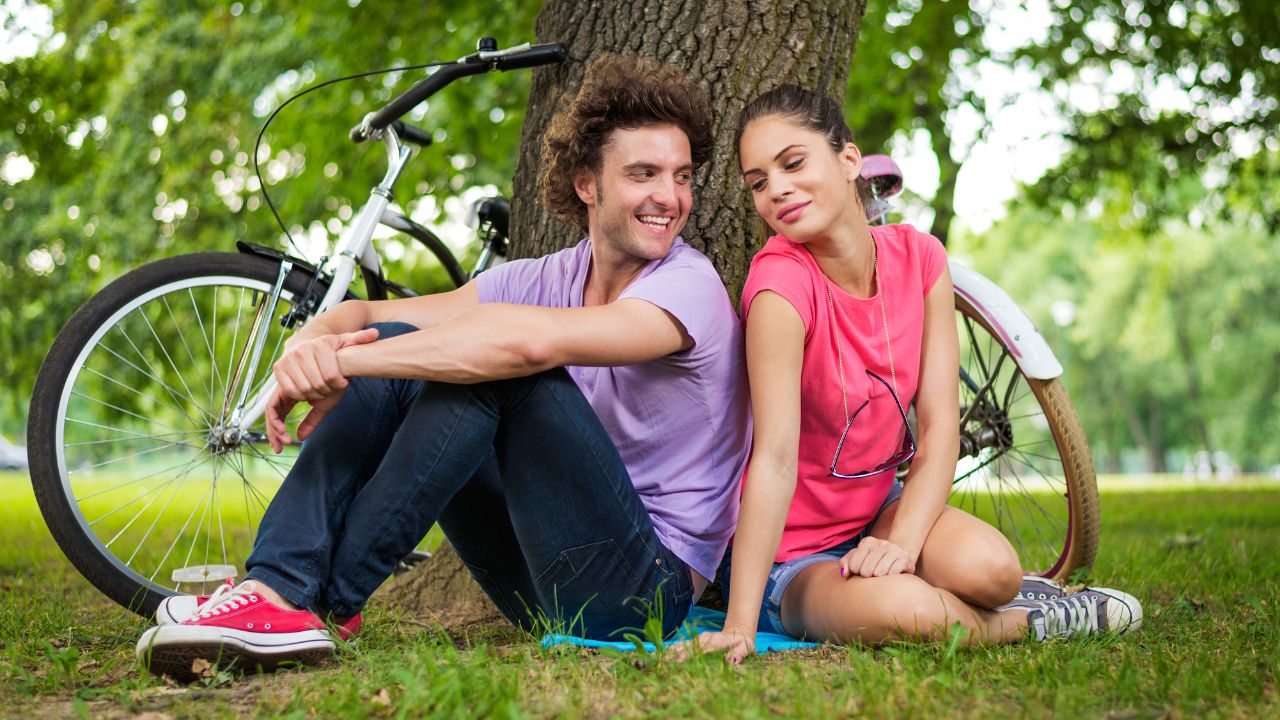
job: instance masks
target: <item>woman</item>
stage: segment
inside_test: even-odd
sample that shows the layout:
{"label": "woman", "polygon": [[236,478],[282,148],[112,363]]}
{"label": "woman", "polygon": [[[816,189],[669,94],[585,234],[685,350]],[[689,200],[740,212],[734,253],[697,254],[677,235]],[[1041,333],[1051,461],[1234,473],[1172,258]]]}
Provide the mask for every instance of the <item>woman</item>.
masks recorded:
{"label": "woman", "polygon": [[[723,650],[732,663],[753,653],[756,629],[833,642],[942,639],[955,622],[965,627],[967,642],[1004,642],[1138,627],[1142,609],[1130,595],[1099,588],[1067,596],[1048,584],[1052,597],[1042,602],[1018,602],[993,610],[1017,596],[1023,580],[1017,554],[1000,531],[946,503],[958,458],[958,346],[952,284],[939,240],[904,225],[869,227],[865,214],[870,189],[860,176],[861,156],[835,102],[795,86],[784,86],[761,95],[745,109],[737,129],[741,168],[759,214],[775,234],[753,260],[742,298],[755,433],[736,537],[724,567],[730,607],[724,630],[699,636],[702,651]],[[915,401],[919,437],[913,437],[904,410]],[[895,467],[911,459],[905,484],[895,482]]]}

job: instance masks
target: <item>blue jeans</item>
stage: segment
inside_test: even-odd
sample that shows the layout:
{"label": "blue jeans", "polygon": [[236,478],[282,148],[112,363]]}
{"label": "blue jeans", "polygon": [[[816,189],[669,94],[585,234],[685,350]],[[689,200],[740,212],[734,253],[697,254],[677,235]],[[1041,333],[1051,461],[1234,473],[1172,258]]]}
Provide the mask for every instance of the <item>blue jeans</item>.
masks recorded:
{"label": "blue jeans", "polygon": [[[848,539],[828,548],[783,562],[774,564],[767,579],[759,615],[757,631],[788,635],[781,618],[781,604],[786,588],[801,570],[820,562],[837,562],[845,555],[857,547],[861,540],[868,536],[871,528],[889,506],[900,499],[903,489],[902,483],[896,480],[872,521],[861,531]],[[731,551],[723,560],[719,571],[727,601],[730,585]]]}
{"label": "blue jeans", "polygon": [[[600,639],[616,639],[619,630],[642,627],[647,616],[642,601],[661,607],[664,632],[674,634],[692,605],[692,580],[689,568],[661,543],[614,445],[587,401],[562,367],[527,377],[465,385],[395,379],[356,378],[307,441],[263,518],[245,577],[261,581],[297,606],[328,611],[339,617],[353,616],[436,521],[481,587],[511,622],[530,631],[540,619],[560,624],[565,631]],[[376,324],[382,339],[416,330],[403,323]]]}

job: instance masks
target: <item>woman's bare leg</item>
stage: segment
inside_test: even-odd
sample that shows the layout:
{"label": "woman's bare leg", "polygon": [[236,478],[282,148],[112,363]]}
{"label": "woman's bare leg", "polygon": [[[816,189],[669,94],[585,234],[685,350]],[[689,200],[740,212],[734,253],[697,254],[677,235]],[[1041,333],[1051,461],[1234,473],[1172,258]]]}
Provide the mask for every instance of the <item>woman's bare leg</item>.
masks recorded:
{"label": "woman's bare leg", "polygon": [[973,606],[946,590],[935,587],[916,575],[902,574],[870,578],[840,576],[838,563],[822,561],[802,570],[787,587],[782,600],[782,622],[790,635],[818,640],[844,643],[854,640],[874,644],[897,639],[936,641],[947,640],[951,626],[958,622],[966,631],[965,644],[992,644],[1018,641],[1027,635],[1026,610],[990,611]]}
{"label": "woman's bare leg", "polygon": [[[946,506],[928,535],[916,564],[915,574],[929,585],[949,592],[966,602],[979,608],[988,609],[1012,600],[1022,585],[1022,570],[1016,551],[1005,537],[991,525],[957,508]],[[888,540],[900,503],[894,503],[884,510],[871,529],[870,535]]]}

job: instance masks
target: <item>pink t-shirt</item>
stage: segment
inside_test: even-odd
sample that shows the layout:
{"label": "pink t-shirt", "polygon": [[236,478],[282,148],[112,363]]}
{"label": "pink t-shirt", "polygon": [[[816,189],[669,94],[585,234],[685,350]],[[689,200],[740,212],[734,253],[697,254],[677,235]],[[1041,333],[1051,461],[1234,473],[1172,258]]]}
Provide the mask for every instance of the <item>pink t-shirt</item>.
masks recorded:
{"label": "pink t-shirt", "polygon": [[[864,400],[871,400],[854,421],[840,455],[837,471],[851,474],[875,468],[900,449],[904,431],[901,417],[886,386],[865,373],[869,369],[893,385],[879,295],[871,298],[853,297],[832,283],[832,304],[828,301],[826,277],[804,246],[775,235],[753,259],[742,297],[743,318],[747,318],[752,300],[762,291],[773,291],[787,300],[799,313],[805,328],[801,391],[801,419],[797,484],[775,562],[781,562],[812,553],[847,540],[868,526],[889,492],[895,474],[890,470],[861,479],[842,479],[829,476],[830,465],[845,424],[835,329],[839,323],[849,413],[853,413]],[[945,251],[938,240],[907,225],[890,225],[871,228],[878,254],[879,292],[883,294],[898,394],[905,408],[913,401],[919,380],[925,297],[947,265]]]}

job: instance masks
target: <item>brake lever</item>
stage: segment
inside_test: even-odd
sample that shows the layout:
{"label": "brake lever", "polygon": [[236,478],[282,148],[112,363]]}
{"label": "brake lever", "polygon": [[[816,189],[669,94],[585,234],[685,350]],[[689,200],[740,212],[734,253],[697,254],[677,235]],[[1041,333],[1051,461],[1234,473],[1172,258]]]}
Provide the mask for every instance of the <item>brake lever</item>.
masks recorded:
{"label": "brake lever", "polygon": [[498,50],[481,50],[475,53],[463,57],[456,61],[457,63],[489,62],[504,57],[526,51],[532,47],[532,43],[526,42],[519,45],[504,49]]}

